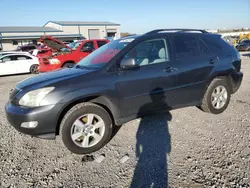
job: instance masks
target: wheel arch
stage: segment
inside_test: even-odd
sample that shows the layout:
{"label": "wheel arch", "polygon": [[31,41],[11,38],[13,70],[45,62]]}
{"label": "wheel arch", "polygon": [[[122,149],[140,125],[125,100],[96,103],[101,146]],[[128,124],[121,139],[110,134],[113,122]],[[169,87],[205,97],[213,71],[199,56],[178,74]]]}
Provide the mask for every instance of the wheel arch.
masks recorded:
{"label": "wheel arch", "polygon": [[65,61],[63,64],[62,62],[62,66],[60,67],[62,67],[67,63],[74,63],[75,65],[75,61],[71,60],[69,60]]}
{"label": "wheel arch", "polygon": [[108,113],[109,114],[113,124],[115,124],[115,111],[112,109],[114,109],[113,104],[110,103],[109,99],[106,98],[106,97],[98,95],[93,96],[85,97],[72,101],[66,105],[60,113],[59,117],[57,121],[56,128],[56,135],[59,135],[60,131],[60,126],[63,118],[68,111],[74,106],[80,103],[86,102],[90,102],[98,105],[105,109]]}
{"label": "wheel arch", "polygon": [[211,83],[214,79],[225,79],[230,87],[230,93],[233,93],[233,71],[229,70],[229,71],[217,73],[210,77],[209,81],[207,82],[206,89],[204,92],[204,95],[206,91]]}

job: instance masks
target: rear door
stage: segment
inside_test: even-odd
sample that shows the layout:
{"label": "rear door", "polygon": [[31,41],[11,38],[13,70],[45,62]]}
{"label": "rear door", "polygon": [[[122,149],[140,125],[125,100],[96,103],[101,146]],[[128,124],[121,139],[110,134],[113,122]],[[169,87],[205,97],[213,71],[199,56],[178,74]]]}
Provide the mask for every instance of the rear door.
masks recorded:
{"label": "rear door", "polygon": [[178,71],[177,84],[176,107],[195,105],[200,102],[203,97],[205,89],[207,84],[206,82],[214,66],[214,63],[219,59],[214,55],[208,56],[203,54],[200,48],[200,42],[198,37],[194,35],[187,34],[174,34],[172,37],[172,42],[175,56],[175,60],[174,64]]}

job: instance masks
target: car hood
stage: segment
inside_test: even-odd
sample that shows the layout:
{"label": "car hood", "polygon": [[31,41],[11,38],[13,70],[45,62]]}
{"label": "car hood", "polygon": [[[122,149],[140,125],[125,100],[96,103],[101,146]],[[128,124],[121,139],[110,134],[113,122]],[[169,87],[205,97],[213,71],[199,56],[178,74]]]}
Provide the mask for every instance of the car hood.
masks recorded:
{"label": "car hood", "polygon": [[66,48],[70,50],[70,51],[74,50],[72,49],[61,41],[54,38],[50,36],[43,36],[40,38],[40,42],[44,43],[47,46],[56,51],[60,51],[61,49]]}
{"label": "car hood", "polygon": [[93,71],[94,70],[81,69],[73,68],[69,68],[71,69],[65,68],[67,69],[61,69],[59,70],[46,73],[43,73],[39,75],[31,77],[22,81],[17,84],[17,88],[22,90],[27,88],[36,89],[48,86],[50,86],[58,82],[59,82],[83,75]]}

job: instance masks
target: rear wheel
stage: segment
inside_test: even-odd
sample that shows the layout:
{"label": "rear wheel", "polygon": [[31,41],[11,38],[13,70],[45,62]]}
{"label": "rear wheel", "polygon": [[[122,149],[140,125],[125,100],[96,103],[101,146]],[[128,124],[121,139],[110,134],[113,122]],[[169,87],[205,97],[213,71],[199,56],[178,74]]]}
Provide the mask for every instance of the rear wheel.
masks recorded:
{"label": "rear wheel", "polygon": [[227,107],[230,101],[231,94],[230,92],[230,88],[228,84],[226,79],[220,78],[215,78],[210,84],[206,92],[202,101],[202,105],[200,107],[203,111],[215,114],[217,114],[221,113],[226,110]]}
{"label": "rear wheel", "polygon": [[30,72],[33,74],[38,74],[39,72],[38,67],[40,66],[36,64],[32,65],[30,68]]}
{"label": "rear wheel", "polygon": [[72,68],[74,65],[74,63],[65,63],[62,68]]}
{"label": "rear wheel", "polygon": [[76,154],[85,154],[93,152],[98,150],[104,146],[110,139],[112,132],[112,122],[110,117],[107,111],[101,107],[92,103],[82,103],[77,105],[67,112],[67,113],[63,119],[61,125],[61,133],[63,142],[66,147],[72,152]]}

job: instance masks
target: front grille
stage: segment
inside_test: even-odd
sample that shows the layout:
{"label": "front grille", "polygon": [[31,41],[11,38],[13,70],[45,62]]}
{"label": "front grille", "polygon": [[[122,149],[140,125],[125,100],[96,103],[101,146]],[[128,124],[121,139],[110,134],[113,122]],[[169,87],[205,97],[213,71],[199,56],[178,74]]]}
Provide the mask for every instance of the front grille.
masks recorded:
{"label": "front grille", "polygon": [[11,101],[20,91],[19,89],[15,88],[16,89],[12,89],[10,93],[10,96],[9,97]]}

